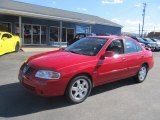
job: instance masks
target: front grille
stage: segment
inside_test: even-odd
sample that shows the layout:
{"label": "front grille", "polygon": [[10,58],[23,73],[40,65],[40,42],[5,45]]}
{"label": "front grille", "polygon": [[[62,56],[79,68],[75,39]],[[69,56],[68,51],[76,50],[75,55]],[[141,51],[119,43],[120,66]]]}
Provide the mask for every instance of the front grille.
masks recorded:
{"label": "front grille", "polygon": [[21,68],[21,69],[23,73],[23,74],[27,75],[31,75],[35,69],[34,68],[30,66],[25,63],[24,63]]}

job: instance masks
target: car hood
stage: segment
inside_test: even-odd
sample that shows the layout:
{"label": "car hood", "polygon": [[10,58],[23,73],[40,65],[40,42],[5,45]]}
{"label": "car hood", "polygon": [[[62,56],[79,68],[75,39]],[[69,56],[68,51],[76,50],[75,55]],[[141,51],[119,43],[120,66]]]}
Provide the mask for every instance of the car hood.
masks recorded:
{"label": "car hood", "polygon": [[56,69],[56,70],[65,68],[66,67],[67,67],[79,64],[86,63],[97,60],[95,56],[89,56],[77,54],[69,52],[68,52],[61,50],[57,50],[59,51],[54,51],[40,54],[32,56],[33,57],[29,58],[28,63],[29,65],[42,68],[45,69]]}

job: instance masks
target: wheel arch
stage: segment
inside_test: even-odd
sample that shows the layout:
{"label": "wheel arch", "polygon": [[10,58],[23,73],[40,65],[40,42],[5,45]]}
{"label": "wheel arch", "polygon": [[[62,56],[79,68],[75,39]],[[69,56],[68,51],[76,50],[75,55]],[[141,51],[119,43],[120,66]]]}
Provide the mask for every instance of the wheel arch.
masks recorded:
{"label": "wheel arch", "polygon": [[92,85],[93,88],[94,85],[92,76],[88,73],[86,72],[81,72],[83,73],[79,73],[75,75],[71,78],[71,80],[78,76],[85,75],[83,76],[87,76],[91,81]]}
{"label": "wheel arch", "polygon": [[78,73],[71,78],[68,83],[65,89],[65,93],[72,80],[78,76],[82,76],[83,75],[88,77],[91,81],[92,87],[94,87],[93,79],[91,75],[89,73],[85,72],[80,72],[82,73]]}
{"label": "wheel arch", "polygon": [[149,70],[149,64],[146,62],[145,62],[141,65],[146,65],[147,66],[147,70]]}

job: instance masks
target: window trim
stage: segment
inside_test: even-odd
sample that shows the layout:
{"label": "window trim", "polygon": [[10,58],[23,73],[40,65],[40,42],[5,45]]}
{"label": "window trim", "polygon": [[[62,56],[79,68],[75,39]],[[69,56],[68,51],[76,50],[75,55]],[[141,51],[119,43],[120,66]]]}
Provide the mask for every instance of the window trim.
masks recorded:
{"label": "window trim", "polygon": [[125,54],[125,50],[124,39],[118,38],[111,40],[111,42],[106,46],[105,51],[107,51],[107,49],[112,42],[116,40],[121,40],[123,45],[123,53],[121,54],[117,54],[120,55],[124,55]]}

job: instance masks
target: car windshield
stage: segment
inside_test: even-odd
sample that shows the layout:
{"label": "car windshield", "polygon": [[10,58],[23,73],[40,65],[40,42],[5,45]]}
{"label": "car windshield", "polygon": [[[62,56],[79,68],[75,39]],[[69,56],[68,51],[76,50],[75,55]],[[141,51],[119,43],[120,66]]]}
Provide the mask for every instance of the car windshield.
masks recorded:
{"label": "car windshield", "polygon": [[101,49],[107,41],[108,39],[103,38],[89,37],[85,37],[87,38],[83,38],[71,45],[65,49],[65,51],[74,53],[79,54],[90,56],[94,56],[97,55],[97,54]]}
{"label": "car windshield", "polygon": [[149,42],[154,42],[152,40],[148,38],[145,38],[143,39]]}
{"label": "car windshield", "polygon": [[137,38],[139,42],[146,42],[141,38]]}
{"label": "car windshield", "polygon": [[160,42],[160,40],[156,39],[151,39],[154,40],[156,42]]}

